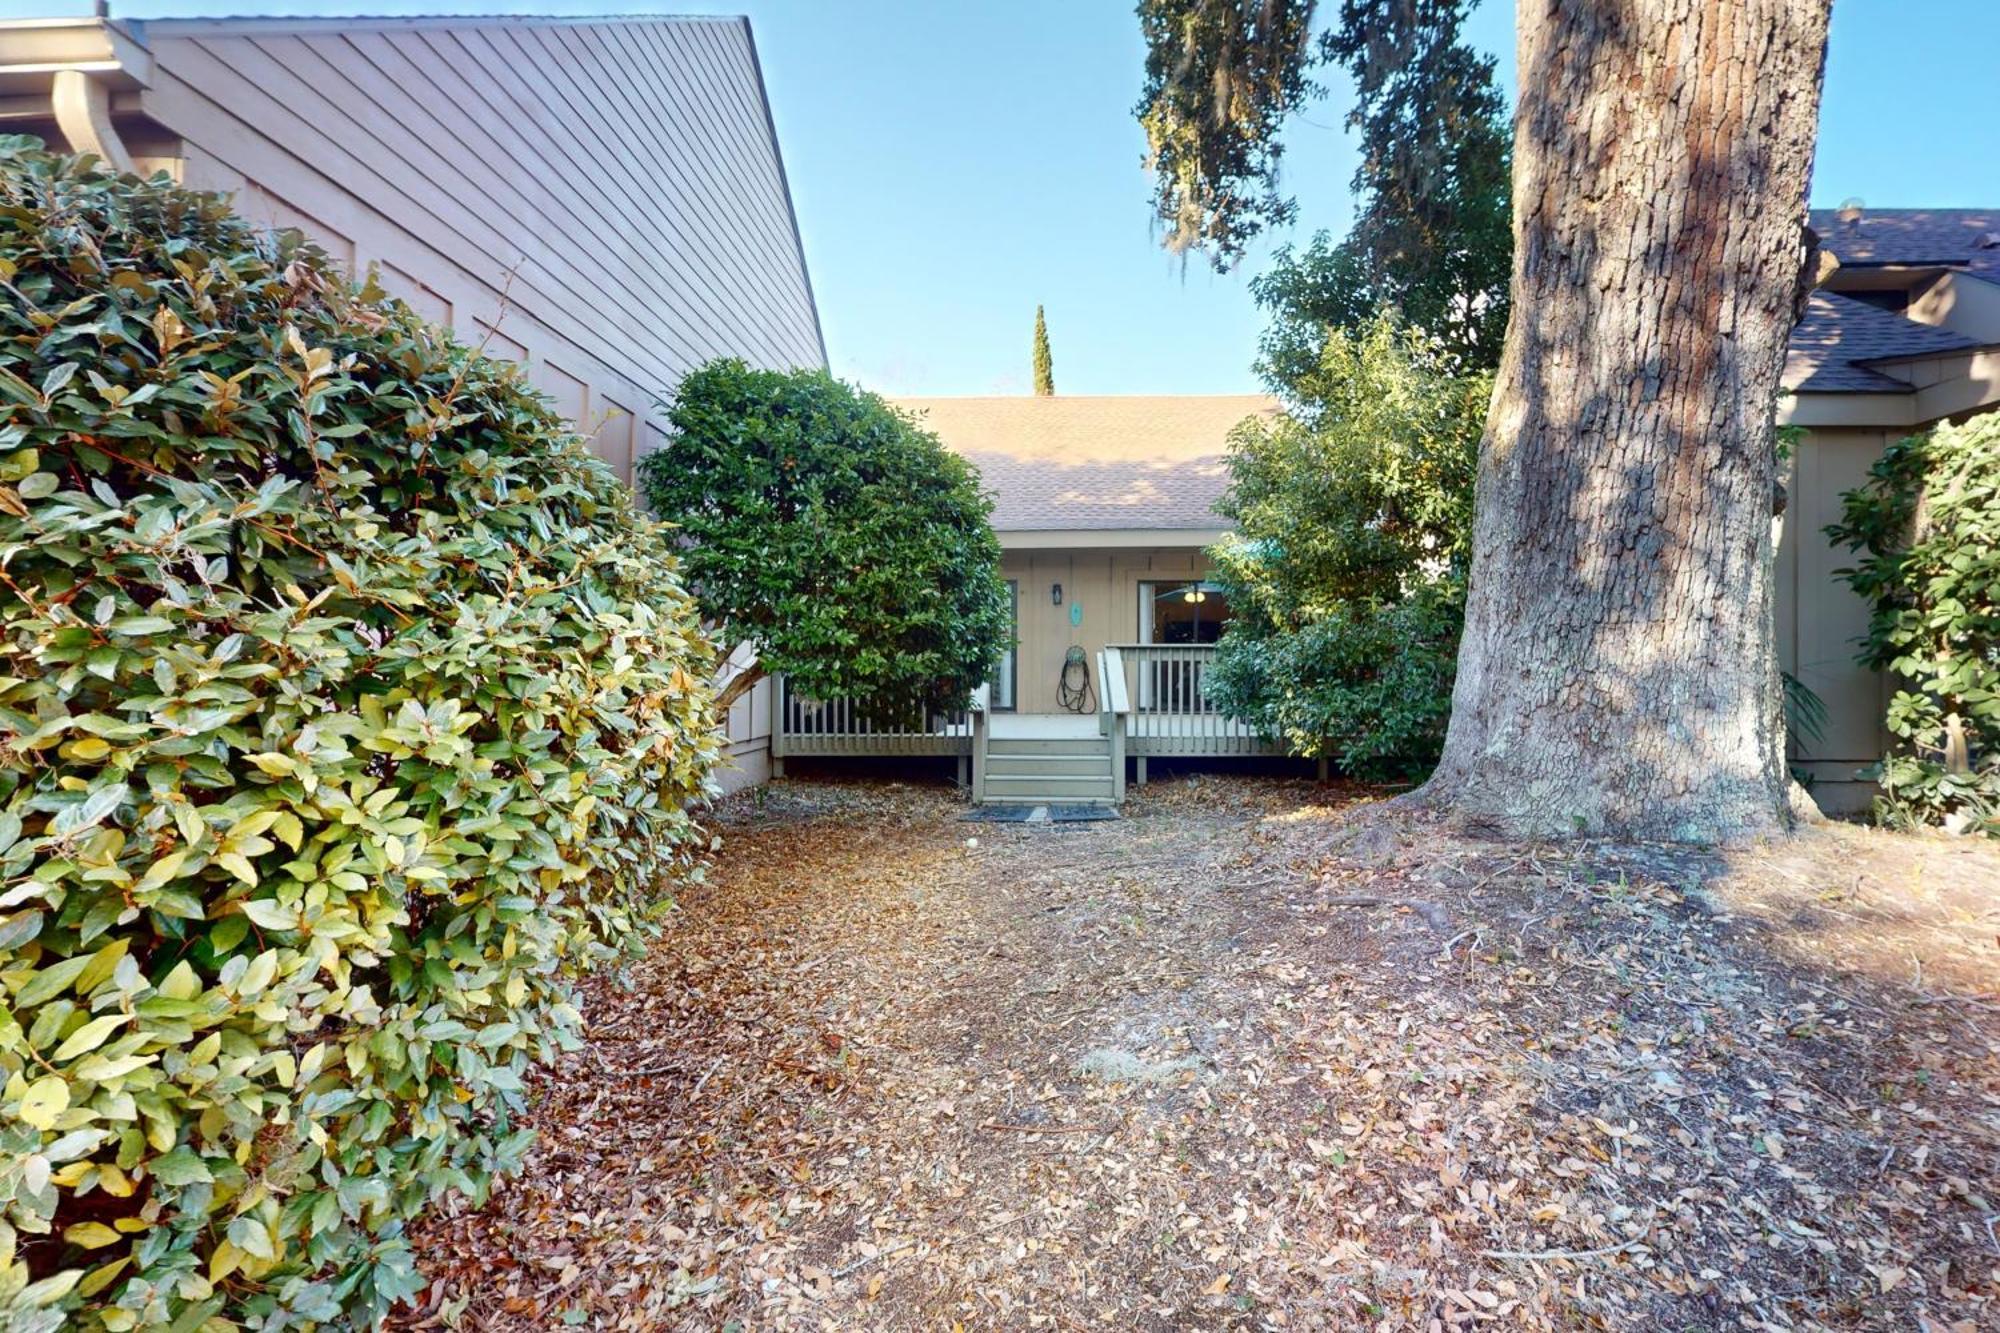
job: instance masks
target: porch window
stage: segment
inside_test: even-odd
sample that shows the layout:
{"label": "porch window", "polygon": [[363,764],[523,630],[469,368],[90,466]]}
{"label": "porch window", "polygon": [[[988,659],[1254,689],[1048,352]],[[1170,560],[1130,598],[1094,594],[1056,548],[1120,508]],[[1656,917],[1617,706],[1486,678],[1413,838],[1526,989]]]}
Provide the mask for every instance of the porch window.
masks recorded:
{"label": "porch window", "polygon": [[1140,602],[1140,641],[1151,644],[1195,645],[1216,643],[1231,614],[1226,595],[1212,582],[1142,582]]}
{"label": "porch window", "polygon": [[1010,578],[1007,582],[1010,610],[1010,619],[1008,629],[1008,648],[1003,652],[990,682],[989,707],[996,711],[1013,711],[1016,706],[1017,653],[1015,645],[1018,638],[1019,612],[1019,581]]}
{"label": "porch window", "polygon": [[1231,615],[1227,598],[1217,585],[1201,581],[1140,582],[1140,640],[1149,650],[1142,650],[1138,676],[1139,707],[1142,711],[1205,714],[1214,711],[1201,685],[1212,650]]}

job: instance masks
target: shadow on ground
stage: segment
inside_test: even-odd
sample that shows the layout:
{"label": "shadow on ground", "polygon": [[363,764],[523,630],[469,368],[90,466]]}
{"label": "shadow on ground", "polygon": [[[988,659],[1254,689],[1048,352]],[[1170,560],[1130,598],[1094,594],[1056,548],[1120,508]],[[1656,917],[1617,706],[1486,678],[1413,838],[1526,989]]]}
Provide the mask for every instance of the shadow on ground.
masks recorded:
{"label": "shadow on ground", "polygon": [[1115,823],[1072,826],[968,825],[948,788],[862,782],[782,782],[718,811],[724,850],[644,965],[588,989],[589,1045],[542,1081],[530,1171],[482,1212],[437,1218],[419,1239],[435,1284],[410,1326],[655,1328],[1236,1327],[1988,1328],[1999,1320],[1997,999],[2000,859],[1991,848],[1840,827],[1729,860],[1658,847],[1492,844],[1309,782],[1201,777],[1145,788]]}

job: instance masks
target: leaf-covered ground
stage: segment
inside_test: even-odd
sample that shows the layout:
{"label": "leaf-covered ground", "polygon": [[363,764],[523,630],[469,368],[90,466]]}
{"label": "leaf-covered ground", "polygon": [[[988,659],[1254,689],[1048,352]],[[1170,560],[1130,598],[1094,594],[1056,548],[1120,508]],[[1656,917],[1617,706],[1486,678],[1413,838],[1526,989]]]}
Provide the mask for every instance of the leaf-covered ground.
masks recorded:
{"label": "leaf-covered ground", "polygon": [[435,1283],[409,1325],[478,1328],[1240,1328],[1995,1329],[2000,1313],[2000,855],[1987,845],[1834,827],[1770,850],[1721,859],[1661,848],[1496,844],[1310,785],[1213,776],[1144,788],[1119,822],[1062,826],[968,824],[949,792],[913,786],[788,782],[724,806],[718,864],[646,963],[589,991],[590,1046],[544,1080],[532,1169],[480,1212],[434,1218],[420,1240]]}

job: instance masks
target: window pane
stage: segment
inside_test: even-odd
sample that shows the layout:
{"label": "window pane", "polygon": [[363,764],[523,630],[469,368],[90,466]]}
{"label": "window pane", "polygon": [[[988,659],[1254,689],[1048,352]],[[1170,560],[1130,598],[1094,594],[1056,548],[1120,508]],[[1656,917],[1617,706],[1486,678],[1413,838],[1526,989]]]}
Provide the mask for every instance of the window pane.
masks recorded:
{"label": "window pane", "polygon": [[1211,584],[1189,583],[1150,583],[1141,585],[1151,597],[1150,642],[1161,644],[1211,644],[1217,641],[1230,614],[1226,597]]}
{"label": "window pane", "polygon": [[1017,580],[1007,580],[1010,602],[1010,621],[1008,631],[1009,646],[1002,654],[991,681],[990,698],[991,707],[998,710],[1012,710],[1015,706],[1015,680],[1017,668],[1015,647],[1011,646],[1018,635],[1018,616],[1019,594]]}

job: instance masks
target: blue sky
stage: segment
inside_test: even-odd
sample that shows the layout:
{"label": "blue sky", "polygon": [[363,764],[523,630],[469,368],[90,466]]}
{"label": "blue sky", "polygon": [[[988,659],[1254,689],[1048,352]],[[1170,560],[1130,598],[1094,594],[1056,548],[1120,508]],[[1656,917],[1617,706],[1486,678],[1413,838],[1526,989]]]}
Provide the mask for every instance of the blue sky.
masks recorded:
{"label": "blue sky", "polygon": [[[1259,387],[1250,369],[1262,320],[1246,289],[1268,246],[1234,273],[1216,276],[1199,257],[1184,265],[1159,250],[1150,228],[1142,136],[1129,113],[1139,91],[1142,53],[1128,0],[684,0],[655,7],[666,12],[745,13],[753,20],[835,371],[884,392],[908,394],[1025,393],[1034,305],[1045,304],[1060,393],[1250,392]],[[1993,52],[2000,49],[2000,0],[1837,0],[1813,196],[1816,204],[2000,206],[2000,159],[1990,102]],[[1348,91],[1337,84],[1291,122],[1287,174],[1301,207],[1295,239],[1348,225],[1354,153],[1342,129]],[[632,8],[612,3],[387,0],[341,5],[252,0],[114,0],[114,13],[138,17],[194,13],[606,13]],[[1503,77],[1512,88],[1512,3],[1486,0],[1472,19],[1475,42],[1500,56]],[[88,12],[85,0],[0,0],[0,14]]]}

